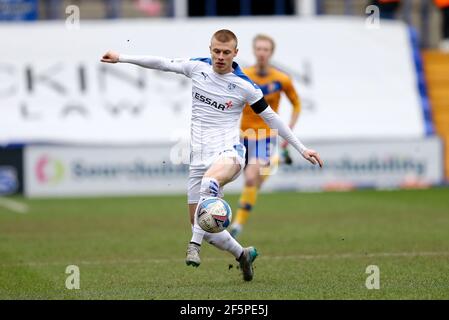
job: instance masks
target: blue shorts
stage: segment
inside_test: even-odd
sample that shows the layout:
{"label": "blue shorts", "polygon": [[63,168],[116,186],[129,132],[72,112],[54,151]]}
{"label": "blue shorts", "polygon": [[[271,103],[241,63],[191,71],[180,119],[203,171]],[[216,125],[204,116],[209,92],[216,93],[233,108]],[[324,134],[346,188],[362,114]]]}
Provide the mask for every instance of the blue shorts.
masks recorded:
{"label": "blue shorts", "polygon": [[245,165],[252,162],[250,160],[258,159],[263,165],[268,165],[271,157],[277,152],[275,152],[277,144],[277,137],[268,137],[260,139],[251,139],[244,137],[246,138],[241,138],[241,143],[245,146],[246,150]]}

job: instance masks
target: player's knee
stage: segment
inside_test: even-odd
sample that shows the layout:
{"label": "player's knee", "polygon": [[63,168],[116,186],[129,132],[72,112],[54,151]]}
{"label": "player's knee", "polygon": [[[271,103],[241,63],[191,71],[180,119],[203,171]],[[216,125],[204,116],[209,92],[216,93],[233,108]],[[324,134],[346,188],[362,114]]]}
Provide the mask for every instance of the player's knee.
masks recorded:
{"label": "player's knee", "polygon": [[245,185],[248,186],[257,186],[259,181],[259,177],[257,169],[255,166],[253,166],[246,172],[245,177]]}
{"label": "player's knee", "polygon": [[245,185],[249,187],[259,186],[258,185],[258,180],[257,176],[247,176],[246,178]]}

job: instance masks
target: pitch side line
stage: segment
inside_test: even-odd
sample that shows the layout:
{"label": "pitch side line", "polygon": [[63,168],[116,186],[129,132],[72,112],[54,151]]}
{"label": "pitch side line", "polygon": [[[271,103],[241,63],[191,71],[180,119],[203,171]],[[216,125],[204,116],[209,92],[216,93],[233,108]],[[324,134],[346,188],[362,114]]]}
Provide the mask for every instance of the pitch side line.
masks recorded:
{"label": "pitch side line", "polygon": [[[385,253],[359,254],[355,254],[351,253],[330,255],[326,254],[320,255],[297,255],[275,256],[262,256],[259,258],[263,260],[270,259],[274,259],[279,260],[283,259],[294,260],[308,260],[331,259],[341,259],[364,258],[395,257],[440,257],[449,256],[449,252],[403,252],[389,253],[383,252]],[[39,267],[74,264],[79,265],[108,265],[131,264],[169,263],[177,262],[178,263],[182,263],[185,259],[118,259],[116,260],[106,260],[102,261],[86,260],[59,262],[28,262],[5,264],[0,264],[0,267],[18,267],[22,266]],[[231,257],[224,257],[222,258],[205,258],[205,261],[230,261]]]}
{"label": "pitch side line", "polygon": [[28,213],[29,212],[29,208],[26,204],[18,202],[13,200],[0,197],[0,207],[2,207],[14,212],[22,214]]}

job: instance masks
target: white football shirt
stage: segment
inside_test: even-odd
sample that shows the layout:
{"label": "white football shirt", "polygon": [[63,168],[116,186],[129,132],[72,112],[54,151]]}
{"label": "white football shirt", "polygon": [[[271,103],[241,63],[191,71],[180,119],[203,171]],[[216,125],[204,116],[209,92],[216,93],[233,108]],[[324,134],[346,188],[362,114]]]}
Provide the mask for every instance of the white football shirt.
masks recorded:
{"label": "white football shirt", "polygon": [[150,56],[136,56],[120,55],[120,62],[129,62],[146,67],[183,74],[192,79],[192,105],[191,128],[191,166],[202,165],[207,162],[219,152],[227,149],[231,149],[240,143],[240,129],[239,122],[242,111],[246,103],[251,105],[263,98],[263,94],[259,87],[245,75],[237,63],[233,61],[233,71],[226,74],[219,74],[213,71],[211,58],[172,59]]}
{"label": "white football shirt", "polygon": [[197,58],[188,60],[172,60],[171,64],[180,64],[181,68],[175,68],[183,74],[192,79],[192,106],[191,129],[191,165],[200,164],[212,157],[218,152],[231,148],[240,143],[240,129],[239,122],[242,111],[246,103],[253,104],[262,98],[263,94],[256,84],[245,75],[237,63],[233,61],[233,72],[225,74],[219,74],[213,71],[210,58]]}

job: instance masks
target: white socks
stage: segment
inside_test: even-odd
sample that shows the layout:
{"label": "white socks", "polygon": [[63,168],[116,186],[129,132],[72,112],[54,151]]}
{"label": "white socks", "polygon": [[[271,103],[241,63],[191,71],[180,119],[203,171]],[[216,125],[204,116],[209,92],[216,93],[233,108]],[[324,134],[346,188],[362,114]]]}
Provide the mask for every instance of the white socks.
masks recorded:
{"label": "white socks", "polygon": [[196,244],[201,245],[203,238],[206,232],[199,226],[197,220],[197,215],[195,211],[194,218],[194,223],[192,227],[192,237],[190,242],[192,243],[192,242]]}
{"label": "white socks", "polygon": [[218,182],[215,178],[207,177],[203,177],[202,182],[201,180],[200,195],[200,202],[204,200],[204,198],[213,197],[218,197],[220,192],[220,186]]}
{"label": "white socks", "polygon": [[218,233],[211,233],[205,232],[204,237],[205,240],[216,247],[222,250],[230,252],[237,260],[243,252],[243,247],[233,238],[227,230],[223,231]]}
{"label": "white socks", "polygon": [[205,232],[198,224],[197,219],[197,213],[198,207],[206,198],[211,197],[217,197],[220,189],[218,181],[214,178],[207,177],[203,177],[201,182],[200,193],[200,197],[194,216],[193,234],[192,237],[191,242],[201,245]]}
{"label": "white socks", "polygon": [[[203,238],[208,242],[218,248],[229,252],[235,256],[236,258],[240,257],[243,250],[242,246],[231,236],[227,230],[217,233],[210,233],[206,232],[198,225],[197,218],[197,214],[195,211],[194,218],[194,224],[192,227],[192,234],[191,242],[196,244],[201,245]],[[218,197],[220,192],[220,187],[218,182],[215,178],[205,177],[202,180],[200,190],[200,199],[198,205],[207,198],[210,197]],[[197,205],[196,211],[198,209]]]}
{"label": "white socks", "polygon": [[[201,241],[204,238],[207,242],[221,250],[227,251],[231,253],[237,259],[240,257],[243,251],[243,247],[233,238],[227,230],[217,233],[210,233],[206,232],[201,229],[203,233],[201,237]],[[193,242],[197,244],[201,244],[193,240],[195,236],[194,226],[192,224],[192,232],[194,232],[194,236],[192,238],[191,243]]]}

